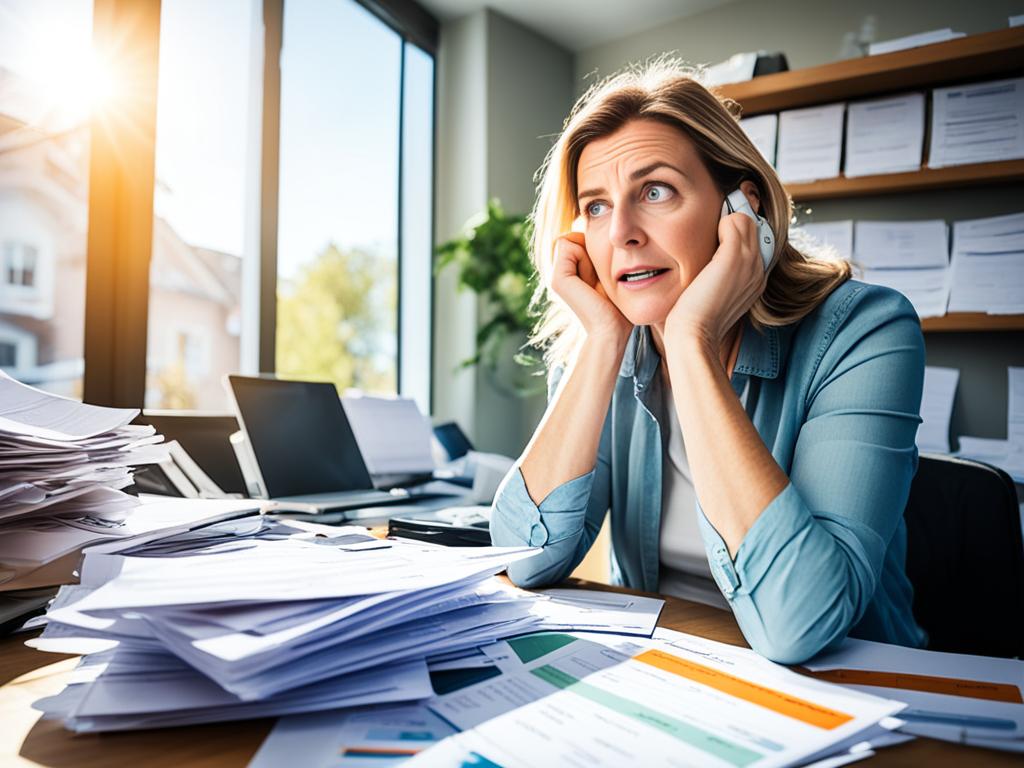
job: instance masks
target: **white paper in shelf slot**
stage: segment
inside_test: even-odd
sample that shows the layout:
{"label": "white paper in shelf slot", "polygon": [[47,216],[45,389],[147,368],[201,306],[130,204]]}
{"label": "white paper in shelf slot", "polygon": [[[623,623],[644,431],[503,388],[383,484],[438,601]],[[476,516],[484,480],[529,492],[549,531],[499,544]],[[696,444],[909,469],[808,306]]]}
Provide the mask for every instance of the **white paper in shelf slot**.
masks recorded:
{"label": "white paper in shelf slot", "polygon": [[950,423],[959,376],[959,369],[927,366],[925,370],[922,400],[920,411],[922,423],[919,427],[916,442],[920,451],[946,453],[950,452],[949,435]]}
{"label": "white paper in shelf slot", "polygon": [[845,104],[839,103],[818,107],[783,111],[779,117],[779,130],[777,168],[781,179],[785,182],[806,182],[837,177],[840,170]]}
{"label": "white paper in shelf slot", "polygon": [[1008,367],[1008,401],[1007,432],[1009,441],[1022,450],[1024,450],[1024,367]]}
{"label": "white paper in shelf slot", "polygon": [[865,282],[888,287],[898,291],[909,299],[919,318],[940,317],[946,313],[949,290],[949,269],[944,267],[935,268],[903,269],[863,269],[861,279]]}
{"label": "white paper in shelf slot", "polygon": [[943,28],[902,37],[886,41],[881,41],[869,44],[868,49],[868,55],[876,55],[914,48],[964,37],[964,33],[955,31],[950,28]]}
{"label": "white paper in shelf slot", "polygon": [[854,260],[866,268],[880,269],[889,268],[909,269],[918,268],[945,267],[949,264],[948,247],[948,228],[944,220],[922,221],[858,221],[855,226],[854,241]]}
{"label": "white paper in shelf slot", "polygon": [[849,261],[853,259],[854,222],[850,220],[827,222],[812,222],[801,224],[798,229],[824,245],[831,247],[839,258]]}
{"label": "white paper in shelf slot", "polygon": [[1024,236],[1024,213],[954,222],[951,271],[951,290],[948,311],[953,312],[985,312],[989,314],[1024,314]]}
{"label": "white paper in shelf slot", "polygon": [[966,164],[1000,161],[1024,157],[1024,77],[991,82],[934,89],[933,96],[931,147],[928,165],[934,168]]}
{"label": "white paper in shelf slot", "polygon": [[767,114],[740,119],[740,126],[769,163],[775,166],[778,129],[778,114]]}
{"label": "white paper in shelf slot", "polygon": [[923,93],[912,93],[896,97],[849,104],[846,128],[846,157],[844,171],[847,177],[919,170],[921,166],[925,126],[925,99]]}

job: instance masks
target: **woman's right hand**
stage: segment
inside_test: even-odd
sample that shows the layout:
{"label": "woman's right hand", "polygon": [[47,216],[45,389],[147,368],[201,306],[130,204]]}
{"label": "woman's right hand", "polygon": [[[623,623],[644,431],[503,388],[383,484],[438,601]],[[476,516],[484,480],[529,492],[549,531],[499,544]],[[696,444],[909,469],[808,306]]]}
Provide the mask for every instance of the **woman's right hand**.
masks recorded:
{"label": "woman's right hand", "polygon": [[603,336],[624,342],[632,329],[632,325],[608,297],[601,285],[592,262],[585,248],[585,236],[579,232],[569,232],[560,236],[556,242],[554,266],[552,277],[552,290],[565,301],[584,327],[588,337]]}

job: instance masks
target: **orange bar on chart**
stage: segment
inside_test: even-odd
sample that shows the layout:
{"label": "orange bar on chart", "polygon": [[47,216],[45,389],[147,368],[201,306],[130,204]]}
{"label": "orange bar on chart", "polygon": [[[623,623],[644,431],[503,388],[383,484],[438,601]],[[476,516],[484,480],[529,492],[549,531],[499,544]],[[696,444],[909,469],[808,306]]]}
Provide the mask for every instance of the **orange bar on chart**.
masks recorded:
{"label": "orange bar on chart", "polygon": [[1017,685],[913,674],[862,670],[834,669],[806,673],[813,677],[837,684],[892,688],[1010,703],[1024,703],[1020,690]]}
{"label": "orange bar on chart", "polygon": [[705,685],[739,699],[747,701],[783,715],[826,730],[831,730],[853,720],[852,716],[746,680],[719,671],[704,665],[657,650],[649,650],[635,656],[635,660]]}

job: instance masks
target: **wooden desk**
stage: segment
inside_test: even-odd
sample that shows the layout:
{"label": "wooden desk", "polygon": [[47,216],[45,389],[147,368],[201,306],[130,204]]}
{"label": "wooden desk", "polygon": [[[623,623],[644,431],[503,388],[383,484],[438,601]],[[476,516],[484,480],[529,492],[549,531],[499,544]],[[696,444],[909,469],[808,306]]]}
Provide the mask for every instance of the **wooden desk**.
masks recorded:
{"label": "wooden desk", "polygon": [[[59,692],[75,662],[74,658],[39,652],[22,645],[26,635],[0,639],[0,766],[51,766],[55,768],[82,768],[128,766],[205,768],[210,767],[241,768],[247,764],[272,726],[270,719],[160,730],[74,736],[55,721],[38,722],[39,713],[31,709],[32,701]],[[867,764],[881,766],[1020,766],[1020,756],[920,739],[881,751]],[[732,644],[746,645],[731,613],[680,599],[668,597],[659,625]],[[597,586],[573,579],[566,586]]]}

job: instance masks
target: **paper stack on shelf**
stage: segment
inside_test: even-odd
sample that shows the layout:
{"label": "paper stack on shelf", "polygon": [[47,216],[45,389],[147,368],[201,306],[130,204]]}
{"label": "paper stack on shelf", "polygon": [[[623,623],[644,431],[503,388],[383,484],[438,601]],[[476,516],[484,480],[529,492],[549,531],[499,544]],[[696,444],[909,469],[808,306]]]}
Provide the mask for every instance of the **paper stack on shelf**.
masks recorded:
{"label": "paper stack on shelf", "polygon": [[801,232],[820,243],[834,250],[834,256],[849,261],[853,259],[853,230],[854,224],[852,220],[843,220],[828,222],[810,222],[801,224],[794,230],[794,234]]}
{"label": "paper stack on shelf", "polygon": [[935,168],[973,163],[1001,161],[1024,157],[1024,77],[998,81],[937,89],[933,90],[929,166]]}
{"label": "paper stack on shelf", "polygon": [[1024,367],[1008,367],[1007,439],[993,439],[963,436],[959,437],[959,450],[957,455],[994,465],[1006,472],[1016,483],[1024,484]]}
{"label": "paper stack on shelf", "polygon": [[948,228],[943,220],[906,222],[856,222],[854,237],[854,262],[863,269],[862,279],[866,282],[888,286],[903,293],[912,303],[920,318],[945,315],[949,291]]}
{"label": "paper stack on shelf", "polygon": [[160,461],[166,454],[153,427],[128,424],[139,411],[93,406],[46,393],[20,383],[0,372],[0,589],[23,589],[67,582],[70,572],[68,564],[47,568],[90,541],[128,533],[122,524],[139,501],[121,490],[132,483],[132,470],[138,465]]}
{"label": "paper stack on shelf", "polygon": [[849,177],[920,170],[925,130],[925,99],[923,93],[912,93],[901,96],[849,104],[846,129],[846,151],[844,173]]}
{"label": "paper stack on shelf", "polygon": [[922,423],[919,427],[916,442],[919,450],[923,452],[950,453],[949,435],[950,423],[960,371],[958,369],[930,366],[926,366],[925,370],[923,391],[920,412]]}
{"label": "paper stack on shelf", "polygon": [[842,147],[845,104],[839,103],[824,106],[784,111],[779,114],[779,130],[776,168],[783,182],[807,182],[838,177]]}
{"label": "paper stack on shelf", "polygon": [[870,43],[868,47],[868,55],[876,55],[914,48],[964,37],[964,33],[955,31],[950,28],[945,28],[937,30],[928,31],[890,40]]}
{"label": "paper stack on shelf", "polygon": [[1015,314],[1024,313],[1024,246],[1024,212],[1002,216],[954,222],[952,247],[950,312],[984,312],[990,314]]}
{"label": "paper stack on shelf", "polygon": [[46,630],[32,645],[56,652],[90,652],[74,684],[36,706],[77,732],[159,727],[422,699],[432,695],[426,657],[463,650],[544,626],[544,618],[533,611],[539,598],[491,578],[512,562],[540,552],[532,548],[448,548],[402,540],[377,540],[361,529],[275,521],[254,517],[128,546],[117,542],[88,549],[83,562],[80,586],[63,587],[49,612]]}
{"label": "paper stack on shelf", "polygon": [[770,164],[775,165],[778,128],[778,114],[766,114],[740,119],[741,127],[760,152]]}

